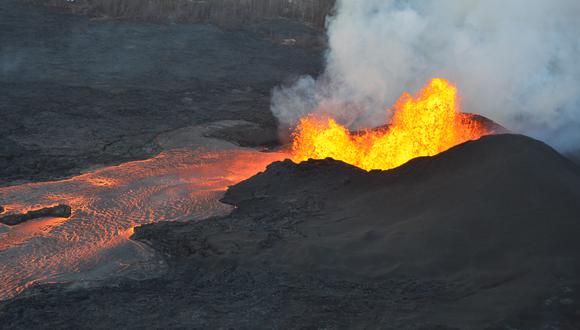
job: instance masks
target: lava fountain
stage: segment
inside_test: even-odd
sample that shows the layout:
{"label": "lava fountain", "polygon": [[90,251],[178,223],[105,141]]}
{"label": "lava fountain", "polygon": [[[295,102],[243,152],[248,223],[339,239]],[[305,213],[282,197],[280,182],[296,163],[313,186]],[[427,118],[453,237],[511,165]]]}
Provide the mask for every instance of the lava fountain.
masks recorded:
{"label": "lava fountain", "polygon": [[323,159],[328,157],[345,162],[366,170],[395,168],[416,157],[436,155],[458,144],[490,134],[481,124],[469,115],[460,112],[456,87],[444,79],[436,78],[430,81],[427,86],[414,97],[407,93],[403,94],[392,109],[393,115],[389,125],[378,128],[352,132],[331,118],[311,115],[301,119],[293,134],[292,151],[292,161],[299,162],[309,159]]}
{"label": "lava fountain", "polygon": [[[178,149],[166,151],[151,159],[132,162],[106,168],[65,180],[0,188],[0,201],[9,213],[20,213],[58,204],[68,204],[74,211],[69,219],[49,218],[31,221],[11,228],[0,225],[0,300],[10,298],[27,287],[37,283],[92,280],[107,278],[116,274],[140,276],[151,272],[151,251],[142,244],[129,240],[135,226],[161,221],[193,220],[228,214],[232,208],[218,201],[225,189],[265,169],[268,164],[287,157],[285,152],[266,153],[240,148],[210,152],[188,149]],[[405,93],[394,106],[391,124],[382,127],[352,132],[332,119],[309,116],[302,119],[295,130],[291,151],[292,158],[296,163],[310,158],[319,159],[331,157],[367,170],[394,168],[415,157],[436,155],[457,144],[489,134],[482,124],[469,115],[460,113],[456,87],[442,79],[434,79],[414,97]]]}

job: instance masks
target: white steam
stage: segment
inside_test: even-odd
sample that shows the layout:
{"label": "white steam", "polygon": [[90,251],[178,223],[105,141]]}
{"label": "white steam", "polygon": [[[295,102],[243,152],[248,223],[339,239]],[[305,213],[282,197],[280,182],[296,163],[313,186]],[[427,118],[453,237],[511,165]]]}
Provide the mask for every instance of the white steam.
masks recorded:
{"label": "white steam", "polygon": [[273,93],[272,110],[283,128],[292,127],[300,117],[313,111],[327,113],[353,128],[377,126],[389,121],[386,111],[404,91],[415,92],[431,78],[440,76],[457,84],[462,100],[463,111],[481,114],[499,122],[510,129],[542,139],[562,149],[580,146],[580,18],[580,0],[426,0],[422,1],[400,0],[337,0],[336,15],[330,19],[327,29],[329,47],[325,72],[319,78],[303,77],[290,86],[276,88]]}

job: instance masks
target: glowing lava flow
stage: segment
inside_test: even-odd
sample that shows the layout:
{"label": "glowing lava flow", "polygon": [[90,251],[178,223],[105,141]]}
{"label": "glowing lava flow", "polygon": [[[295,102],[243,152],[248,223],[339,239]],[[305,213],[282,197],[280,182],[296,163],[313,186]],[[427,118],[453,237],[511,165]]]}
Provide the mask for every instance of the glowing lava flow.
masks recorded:
{"label": "glowing lava flow", "polygon": [[456,87],[443,79],[435,78],[414,98],[405,92],[394,106],[392,120],[388,127],[373,129],[352,133],[345,127],[337,123],[331,118],[320,118],[313,116],[302,118],[295,132],[292,147],[292,161],[299,162],[309,159],[323,159],[328,157],[343,161],[366,170],[379,169],[390,169],[401,165],[414,158],[422,156],[433,156],[466,141],[476,139],[488,133],[479,123],[459,111]]}
{"label": "glowing lava flow", "polygon": [[0,202],[7,208],[7,213],[22,212],[61,203],[71,206],[74,214],[68,219],[49,218],[34,220],[12,227],[0,225],[0,300],[8,298],[32,284],[57,281],[76,281],[100,279],[122,273],[126,276],[141,277],[148,273],[153,274],[152,264],[144,261],[151,257],[151,252],[144,246],[128,239],[136,226],[153,222],[177,220],[194,220],[230,213],[231,207],[218,201],[227,187],[247,178],[263,170],[271,162],[285,158],[286,154],[261,152],[239,149],[210,152],[183,149],[164,152],[151,159],[126,163],[118,166],[113,166],[65,180],[0,188]]}

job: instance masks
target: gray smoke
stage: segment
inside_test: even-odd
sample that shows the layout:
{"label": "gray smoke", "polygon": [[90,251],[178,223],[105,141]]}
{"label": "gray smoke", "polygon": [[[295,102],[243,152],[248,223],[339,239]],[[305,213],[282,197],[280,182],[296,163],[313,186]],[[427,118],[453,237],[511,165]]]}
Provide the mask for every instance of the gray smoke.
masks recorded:
{"label": "gray smoke", "polygon": [[481,114],[499,122],[510,129],[542,139],[563,150],[580,146],[580,18],[580,0],[426,0],[422,1],[400,0],[338,0],[335,16],[329,19],[327,30],[329,42],[325,71],[319,78],[303,77],[291,85],[277,88],[273,91],[272,110],[283,128],[292,127],[301,116],[313,112],[330,114],[352,128],[371,127],[383,124],[389,119],[386,111],[404,91],[415,92],[431,78],[440,76],[457,84],[461,98],[463,111]]}

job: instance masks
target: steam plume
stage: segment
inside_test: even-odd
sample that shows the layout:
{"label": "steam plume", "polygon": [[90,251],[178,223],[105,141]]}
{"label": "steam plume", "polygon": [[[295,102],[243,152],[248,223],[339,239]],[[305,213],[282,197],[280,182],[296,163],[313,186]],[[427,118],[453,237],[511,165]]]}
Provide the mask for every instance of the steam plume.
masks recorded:
{"label": "steam plume", "polygon": [[450,80],[458,85],[464,111],[482,114],[501,123],[510,129],[542,139],[563,150],[580,147],[580,32],[580,2],[569,0],[467,0],[427,0],[421,1],[399,0],[337,0],[335,16],[329,19],[327,29],[329,49],[326,55],[326,70],[319,78],[303,77],[290,85],[277,88],[273,91],[272,110],[284,130],[293,126],[301,116],[314,112],[327,113],[353,128],[377,126],[389,121],[385,108],[390,108],[403,91],[416,91],[431,78],[439,76]]}

